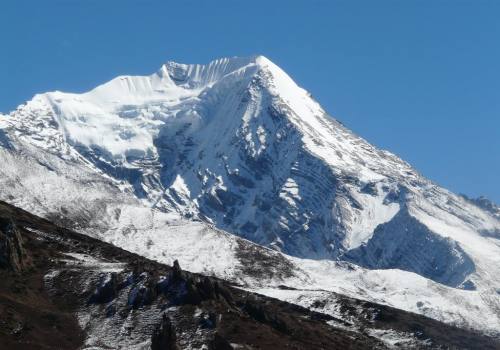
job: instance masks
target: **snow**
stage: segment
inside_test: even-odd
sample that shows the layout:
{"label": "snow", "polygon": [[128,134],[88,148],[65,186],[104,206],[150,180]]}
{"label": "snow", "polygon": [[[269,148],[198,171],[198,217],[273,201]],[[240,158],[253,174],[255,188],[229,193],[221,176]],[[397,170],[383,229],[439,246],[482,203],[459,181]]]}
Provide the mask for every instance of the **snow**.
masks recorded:
{"label": "snow", "polygon": [[120,272],[124,270],[126,264],[122,263],[117,263],[102,261],[95,258],[91,256],[85,254],[73,253],[67,253],[65,254],[72,259],[60,259],[65,263],[70,266],[74,266],[80,268],[85,268],[98,270],[102,272],[108,273],[115,272]]}
{"label": "snow", "polygon": [[353,219],[350,223],[350,228],[343,242],[345,247],[349,249],[353,249],[358,247],[363,243],[367,242],[372,236],[377,226],[391,220],[400,210],[400,205],[397,203],[384,204],[385,194],[381,189],[381,185],[380,182],[377,186],[379,190],[377,195],[375,196],[354,191],[351,192],[352,196],[361,204],[362,209],[357,211],[357,215],[353,216]]}
{"label": "snow", "polygon": [[292,207],[296,207],[296,200],[300,200],[301,198],[299,194],[299,188],[297,184],[294,179],[290,178],[288,178],[283,186],[283,187],[280,193],[280,197],[286,200]]}
{"label": "snow", "polygon": [[367,329],[368,334],[383,341],[389,348],[395,349],[399,349],[404,346],[405,347],[416,348],[431,345],[431,341],[421,341],[416,338],[414,334],[402,332],[397,332],[393,330],[389,329]]}
{"label": "snow", "polygon": [[0,129],[3,129],[9,126],[8,120],[7,116],[0,113]]}
{"label": "snow", "polygon": [[[204,90],[228,75],[248,75],[247,70],[253,71],[257,64],[250,59],[219,59],[207,65],[183,65],[168,61],[158,72],[150,76],[120,76],[84,94],[70,94],[57,91],[35,96],[34,101],[42,105],[48,104],[53,111],[67,138],[73,142],[89,147],[99,147],[116,158],[124,159],[129,155],[152,156],[155,152],[153,140],[162,125],[169,119],[181,114],[182,106],[192,104]],[[181,79],[181,83],[172,79]]]}
{"label": "snow", "polygon": [[178,174],[172,186],[172,188],[179,192],[188,197],[190,196],[190,193],[188,188],[183,178],[179,175]]}
{"label": "snow", "polygon": [[[497,308],[492,308],[490,304],[491,300],[485,300],[481,292],[459,290],[438,284],[413,273],[400,270],[367,270],[359,268],[353,269],[343,267],[329,261],[292,260],[308,276],[307,280],[292,278],[288,280],[276,281],[275,285],[270,284],[263,288],[256,286],[247,288],[258,293],[290,302],[306,307],[311,307],[317,299],[326,301],[326,305],[317,311],[323,312],[342,319],[334,297],[328,292],[333,292],[399,308],[408,311],[424,315],[444,322],[473,328],[485,332],[498,335],[500,320]],[[279,284],[297,288],[297,290],[288,290],[278,289]]]}
{"label": "snow", "polygon": [[[137,208],[130,208],[130,211],[122,211],[121,220],[101,237],[115,245],[140,254],[149,258],[169,264],[178,259],[182,267],[189,267],[190,271],[212,275],[216,274],[223,279],[233,275],[234,266],[230,266],[237,260],[234,254],[236,243],[228,234],[209,228],[206,224],[184,220],[176,215],[162,213],[155,211],[151,212],[144,209],[141,215],[137,215]],[[121,232],[129,232],[125,237]]]}

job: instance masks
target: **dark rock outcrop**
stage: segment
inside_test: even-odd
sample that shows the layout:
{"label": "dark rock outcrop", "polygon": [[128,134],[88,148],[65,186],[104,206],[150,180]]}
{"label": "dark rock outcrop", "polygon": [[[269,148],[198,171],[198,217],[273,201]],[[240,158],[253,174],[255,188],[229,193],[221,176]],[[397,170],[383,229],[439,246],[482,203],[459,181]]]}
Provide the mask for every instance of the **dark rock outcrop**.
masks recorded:
{"label": "dark rock outcrop", "polygon": [[29,258],[23,246],[23,240],[14,223],[8,219],[0,218],[0,268],[10,270],[15,272],[19,272],[29,265]]}
{"label": "dark rock outcrop", "polygon": [[286,321],[283,319],[276,313],[271,312],[265,308],[262,304],[258,303],[254,298],[250,297],[246,301],[244,305],[244,309],[249,316],[259,322],[265,323],[273,328],[278,331],[286,334],[289,330],[287,326]]}
{"label": "dark rock outcrop", "polygon": [[94,293],[91,297],[89,301],[91,303],[107,303],[113,300],[117,296],[118,288],[117,273],[111,273],[111,274],[103,276],[101,280],[100,284],[96,289]]}
{"label": "dark rock outcrop", "polygon": [[175,281],[179,281],[183,279],[182,269],[180,267],[178,260],[175,260],[173,264],[172,271],[172,280]]}
{"label": "dark rock outcrop", "polygon": [[139,308],[146,305],[151,305],[156,299],[158,295],[157,280],[156,276],[147,276],[144,281],[139,281],[130,291],[128,298],[128,304],[132,306],[135,310]]}
{"label": "dark rock outcrop", "polygon": [[151,347],[152,350],[177,350],[181,348],[177,344],[176,332],[169,318],[164,313],[161,323],[157,327],[154,332],[152,336]]}
{"label": "dark rock outcrop", "polygon": [[172,289],[168,285],[172,284],[178,286],[172,290],[178,291],[175,298],[179,302],[185,303],[193,305],[198,305],[202,302],[208,300],[219,300],[227,303],[231,303],[232,298],[229,290],[221,285],[218,281],[208,277],[197,276],[193,275],[189,276],[181,269],[179,262],[175,259],[172,269],[167,287],[168,291],[165,290],[165,286],[160,286],[160,290],[167,294],[171,294],[170,292]]}
{"label": "dark rock outcrop", "polygon": [[226,303],[226,304],[230,304],[232,300],[231,292],[226,288],[222,286],[219,282],[208,277],[197,277],[191,278],[186,279],[186,294],[184,300],[185,303],[196,305],[203,301],[210,300],[215,300]]}
{"label": "dark rock outcrop", "polygon": [[234,348],[226,339],[217,333],[215,333],[214,337],[210,345],[210,349],[213,350],[233,350]]}

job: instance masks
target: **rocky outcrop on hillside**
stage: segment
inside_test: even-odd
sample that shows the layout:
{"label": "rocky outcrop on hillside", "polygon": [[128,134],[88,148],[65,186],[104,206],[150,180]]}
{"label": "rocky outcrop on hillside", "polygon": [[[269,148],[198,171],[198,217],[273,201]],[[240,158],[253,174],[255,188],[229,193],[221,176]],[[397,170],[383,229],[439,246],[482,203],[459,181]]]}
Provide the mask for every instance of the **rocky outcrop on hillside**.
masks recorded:
{"label": "rocky outcrop on hillside", "polygon": [[[242,290],[219,279],[183,271],[178,261],[171,267],[147,259],[108,244],[62,228],[14,207],[0,202],[0,215],[3,234],[6,230],[23,242],[23,255],[31,257],[31,267],[15,271],[5,265],[0,271],[0,343],[10,349],[93,349],[97,348],[118,349],[229,349],[248,348],[271,349],[384,349],[390,347],[386,335],[391,335],[392,348],[462,348],[494,349],[499,346],[494,340],[463,329],[455,328],[421,316],[375,304],[369,304],[347,298],[343,299],[343,311],[349,322],[295,305]],[[21,262],[15,266],[26,266],[22,257]]]}
{"label": "rocky outcrop on hillside", "polygon": [[0,268],[8,269],[16,272],[20,272],[29,265],[29,257],[23,245],[23,240],[20,233],[15,224],[11,219],[5,218],[0,218]]}

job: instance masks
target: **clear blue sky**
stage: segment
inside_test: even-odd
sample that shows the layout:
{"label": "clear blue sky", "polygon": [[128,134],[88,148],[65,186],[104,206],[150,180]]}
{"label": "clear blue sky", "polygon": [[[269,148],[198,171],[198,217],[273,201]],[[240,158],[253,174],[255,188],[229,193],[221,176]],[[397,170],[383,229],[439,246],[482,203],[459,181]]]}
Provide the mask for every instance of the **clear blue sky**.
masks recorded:
{"label": "clear blue sky", "polygon": [[0,7],[0,111],[7,112],[36,93],[54,90],[82,92],[120,74],[151,74],[167,59],[190,63],[202,63],[221,56],[263,54],[285,69],[298,83],[310,91],[327,110],[350,128],[376,145],[396,153],[434,181],[454,191],[476,196],[482,193],[500,203],[500,0],[429,0],[259,1],[119,0],[3,0]]}

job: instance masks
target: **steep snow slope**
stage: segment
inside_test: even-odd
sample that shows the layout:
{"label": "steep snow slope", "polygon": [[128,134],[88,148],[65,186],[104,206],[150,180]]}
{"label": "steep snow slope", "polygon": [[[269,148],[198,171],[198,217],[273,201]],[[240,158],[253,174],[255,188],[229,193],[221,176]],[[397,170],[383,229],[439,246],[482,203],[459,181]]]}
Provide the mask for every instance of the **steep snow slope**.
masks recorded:
{"label": "steep snow slope", "polygon": [[491,213],[494,217],[499,218],[500,218],[500,206],[491,201],[487,198],[483,196],[481,196],[478,198],[470,198],[465,195],[462,194],[461,196],[468,201],[485,210]]}
{"label": "steep snow slope", "polygon": [[[259,57],[220,59],[205,65],[166,64],[155,74],[145,77],[119,77],[85,94],[49,93],[39,95],[7,116],[0,116],[1,198],[50,218],[64,217],[65,224],[150,256],[149,246],[155,246],[180,230],[171,226],[179,214],[189,219],[205,221],[220,229],[301,259],[298,267],[316,265],[312,259],[344,260],[369,269],[398,269],[407,271],[392,270],[411,287],[416,273],[422,277],[411,297],[433,288],[425,287],[427,279],[447,286],[444,295],[465,319],[473,317],[455,294],[470,296],[480,311],[498,306],[500,250],[498,217],[465,199],[435,185],[421,176],[406,163],[388,152],[377,149],[328,116],[306,91],[297,86],[288,75],[266,58]],[[209,230],[196,236],[215,240],[214,246],[225,252],[234,251]],[[233,257],[229,252],[228,265],[217,265],[216,259],[205,259],[207,270],[220,271],[219,266],[229,267]],[[387,303],[413,310],[414,306],[386,295]],[[318,268],[320,275],[331,275],[331,263],[318,261],[324,268]],[[379,275],[362,268],[359,280]],[[433,308],[451,308],[439,299],[432,299]],[[400,291],[398,281],[391,278],[389,290]],[[193,260],[192,268],[199,269],[202,262]],[[200,250],[207,249],[204,242],[196,242]],[[374,285],[356,280],[351,285]],[[364,293],[356,286],[349,293]],[[434,314],[425,308],[413,311]]]}

